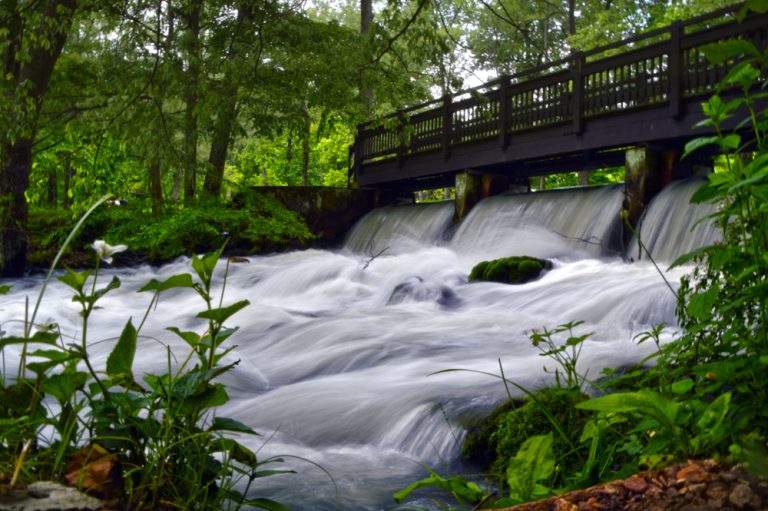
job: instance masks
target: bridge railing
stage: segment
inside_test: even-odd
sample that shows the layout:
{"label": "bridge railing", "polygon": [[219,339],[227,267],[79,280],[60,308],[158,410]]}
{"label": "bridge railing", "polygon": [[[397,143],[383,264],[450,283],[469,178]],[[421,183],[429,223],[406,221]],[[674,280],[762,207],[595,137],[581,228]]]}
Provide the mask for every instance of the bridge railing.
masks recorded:
{"label": "bridge railing", "polygon": [[[359,126],[353,150],[355,171],[362,174],[366,163],[396,158],[400,161],[411,155],[428,152],[441,152],[444,158],[449,158],[451,149],[463,144],[496,139],[502,148],[506,148],[512,136],[525,131],[561,125],[574,134],[584,130],[584,120],[641,109],[667,106],[671,117],[680,116],[683,99],[712,93],[734,62],[714,65],[705,60],[701,49],[704,45],[739,37],[753,41],[760,48],[765,47],[768,37],[768,17],[764,15],[748,18],[740,23],[733,21],[733,7],[672,25],[585,52],[574,53],[567,58],[511,76],[503,76],[476,88],[404,109],[380,120]],[[618,49],[625,49],[622,53],[604,56]]]}

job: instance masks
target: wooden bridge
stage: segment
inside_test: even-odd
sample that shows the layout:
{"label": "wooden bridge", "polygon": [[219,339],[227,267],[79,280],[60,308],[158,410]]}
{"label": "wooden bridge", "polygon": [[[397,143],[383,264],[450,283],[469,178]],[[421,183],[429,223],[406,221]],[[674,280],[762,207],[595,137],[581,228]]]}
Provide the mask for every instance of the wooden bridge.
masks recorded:
{"label": "wooden bridge", "polygon": [[735,8],[729,8],[581,53],[511,76],[504,76],[473,89],[401,110],[387,117],[360,126],[352,150],[354,175],[359,187],[404,191],[453,186],[455,175],[465,169],[519,178],[625,164],[623,148],[641,146],[680,150],[688,140],[706,133],[706,129],[691,130],[693,125],[703,118],[700,102],[715,91],[715,87],[734,63],[713,65],[703,57],[702,46],[742,36],[764,49],[768,40],[768,15],[752,15],[740,23],[735,20]]}

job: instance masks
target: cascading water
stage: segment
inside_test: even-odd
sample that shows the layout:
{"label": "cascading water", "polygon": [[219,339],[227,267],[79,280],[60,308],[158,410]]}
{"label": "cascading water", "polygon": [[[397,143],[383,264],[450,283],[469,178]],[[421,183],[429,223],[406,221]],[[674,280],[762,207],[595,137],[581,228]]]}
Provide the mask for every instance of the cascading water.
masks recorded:
{"label": "cascading water", "polygon": [[454,213],[453,202],[447,202],[382,207],[371,212],[357,223],[348,236],[345,245],[349,250],[360,253],[378,254],[384,248],[389,254],[406,252],[427,244],[435,243],[439,241],[452,221]]}
{"label": "cascading water", "polygon": [[484,200],[474,208],[470,215],[459,228],[453,242],[457,251],[463,253],[482,254],[485,258],[501,257],[511,255],[526,255],[542,257],[577,257],[619,254],[621,225],[619,215],[623,198],[622,186],[616,185],[607,187],[557,190],[550,192],[513,195],[503,195]]}
{"label": "cascading water", "polygon": [[[372,217],[365,219],[350,237],[349,248],[338,252],[310,250],[249,259],[250,263],[232,265],[227,283],[225,303],[247,298],[253,303],[229,321],[242,329],[231,338],[238,347],[227,356],[241,362],[225,380],[232,399],[217,412],[249,424],[263,436],[240,438],[263,457],[282,454],[303,457],[322,466],[333,476],[334,484],[318,467],[291,457],[285,463],[299,473],[256,480],[252,496],[270,496],[298,510],[377,510],[393,508],[392,493],[425,475],[420,463],[446,474],[463,470],[458,455],[462,435],[461,418],[486,412],[506,398],[499,380],[473,372],[433,373],[452,367],[498,374],[500,359],[508,378],[529,388],[549,382],[541,367],[552,365],[530,345],[529,330],[576,320],[586,321],[578,332],[595,332],[586,342],[578,369],[595,377],[603,367],[621,366],[648,356],[653,346],[633,342],[634,335],[661,322],[674,325],[675,298],[649,263],[624,264],[620,259],[584,258],[584,253],[598,253],[592,245],[576,246],[545,229],[576,237],[604,236],[611,229],[598,221],[618,215],[620,200],[613,189],[596,191],[552,194],[550,198],[508,197],[483,201],[471,215],[450,244],[434,243],[442,237],[435,223],[447,227],[447,206],[388,208],[376,233],[358,233]],[[190,271],[188,258],[158,268],[144,267],[101,272],[105,283],[115,273],[124,285],[101,301],[90,328],[91,347],[97,365],[103,365],[127,317],[141,318],[151,296],[135,293],[147,280]],[[181,360],[188,352],[164,327],[203,328],[194,314],[202,308],[195,293],[176,289],[164,296],[143,332],[136,360],[137,374],[164,370],[166,343]],[[489,283],[467,283],[467,273],[478,260],[531,251],[555,258],[554,268],[537,281],[517,286]],[[56,319],[65,334],[78,336],[80,317],[65,288],[58,282],[50,284],[39,319]],[[13,291],[0,299],[1,328],[12,333],[24,315],[24,296],[35,297],[40,280],[28,278],[12,282]],[[526,228],[506,230],[520,200],[529,219],[545,219],[554,209],[580,208],[564,215],[573,226],[524,224]],[[400,232],[412,232],[407,249],[393,241],[391,223],[401,223]],[[364,253],[372,238],[375,246],[393,248],[374,259]],[[675,269],[667,275],[675,282],[685,269]],[[520,232],[529,237],[522,241],[504,238]],[[6,365],[13,365],[12,353],[6,349]],[[491,228],[494,212],[502,219]],[[219,268],[218,283],[220,289],[223,268]]]}
{"label": "cascading water", "polygon": [[[642,217],[639,232],[640,238],[653,259],[667,263],[673,262],[676,258],[697,248],[711,244],[721,239],[720,231],[709,216],[717,211],[717,204],[708,204],[690,205],[690,199],[703,182],[704,178],[692,178],[671,183],[656,196]],[[648,259],[647,254],[640,250],[639,244],[633,239],[626,254],[633,259]]]}

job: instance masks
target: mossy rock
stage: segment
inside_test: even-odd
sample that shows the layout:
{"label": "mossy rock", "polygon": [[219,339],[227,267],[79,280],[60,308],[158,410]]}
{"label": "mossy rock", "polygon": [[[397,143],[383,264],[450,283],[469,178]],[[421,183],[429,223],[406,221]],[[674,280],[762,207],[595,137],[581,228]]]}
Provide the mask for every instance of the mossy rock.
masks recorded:
{"label": "mossy rock", "polygon": [[[588,398],[574,390],[545,388],[535,392],[538,403],[532,400],[518,401],[510,401],[493,411],[485,420],[470,427],[462,448],[462,455],[466,460],[480,464],[484,469],[488,469],[492,477],[502,486],[506,484],[506,470],[509,460],[514,457],[522,443],[532,436],[544,434],[555,429],[543,411],[541,405],[545,406],[574,444],[586,449],[588,445],[579,443],[584,425],[591,415],[589,412],[575,408],[576,404]],[[585,452],[578,453],[572,451],[562,436],[555,432],[553,449],[557,456],[559,469],[567,472],[579,469]]]}
{"label": "mossy rock", "polygon": [[539,277],[543,270],[551,270],[552,264],[550,261],[526,256],[514,256],[490,261],[484,261],[477,264],[471,271],[468,279],[470,282],[475,281],[487,281],[511,284],[521,284],[534,280]]}

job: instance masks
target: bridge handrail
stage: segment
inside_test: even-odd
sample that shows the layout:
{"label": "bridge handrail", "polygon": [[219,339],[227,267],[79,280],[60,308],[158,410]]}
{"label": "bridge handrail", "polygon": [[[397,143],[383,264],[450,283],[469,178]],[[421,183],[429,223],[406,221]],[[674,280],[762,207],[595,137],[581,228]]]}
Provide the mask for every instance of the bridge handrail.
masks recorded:
{"label": "bridge handrail", "polygon": [[[585,51],[572,53],[565,57],[507,75],[501,76],[477,86],[461,90],[451,95],[453,97],[469,95],[492,86],[498,85],[502,80],[507,79],[513,81],[535,74],[537,75],[556,67],[571,64],[578,53],[586,59],[593,56],[637,42],[661,36],[669,35],[673,27],[677,25],[682,29],[731,14],[735,14],[743,6],[743,2],[730,6],[683,21],[676,22],[670,25],[638,34],[621,40],[596,47]],[[406,114],[410,112],[423,109],[428,106],[437,105],[443,103],[443,98],[437,98],[422,103],[402,108],[391,114],[360,124],[360,127],[374,126],[383,124],[384,120],[396,118],[400,114]]]}
{"label": "bridge handrail", "polygon": [[[564,59],[508,76],[502,76],[479,86],[400,110],[379,120],[359,125],[353,152],[355,172],[361,173],[366,162],[394,158],[401,162],[403,157],[422,152],[441,151],[444,158],[449,158],[451,148],[461,144],[498,137],[500,146],[506,147],[512,134],[542,127],[571,124],[570,132],[581,133],[585,119],[667,104],[672,117],[679,115],[682,99],[710,93],[728,70],[728,65],[713,66],[705,62],[698,48],[705,44],[751,33],[753,37],[766,38],[762,31],[768,24],[768,15],[750,16],[741,24],[728,20],[685,34],[685,28],[721,18],[738,10],[739,6],[733,6],[584,52],[577,52]],[[592,60],[587,58],[636,42],[645,42],[623,53]],[[568,68],[552,72],[555,67],[569,64]]]}

